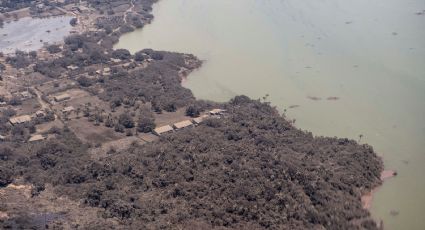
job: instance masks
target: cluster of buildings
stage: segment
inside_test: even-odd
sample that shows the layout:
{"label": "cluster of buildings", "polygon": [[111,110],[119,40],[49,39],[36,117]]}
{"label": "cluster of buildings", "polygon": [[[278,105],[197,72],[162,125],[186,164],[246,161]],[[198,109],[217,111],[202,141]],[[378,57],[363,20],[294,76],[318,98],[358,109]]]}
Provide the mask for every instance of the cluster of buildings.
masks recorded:
{"label": "cluster of buildings", "polygon": [[[9,118],[9,121],[13,126],[18,125],[29,123],[34,119],[37,118],[46,116],[46,112],[42,110],[38,110],[33,116],[29,115],[24,115],[16,116]],[[45,135],[37,134],[32,136],[31,136],[29,140],[27,141],[31,142],[40,141],[46,139],[46,137]],[[4,136],[0,135],[0,141],[3,141],[7,138]]]}
{"label": "cluster of buildings", "polygon": [[208,114],[205,114],[198,117],[190,120],[186,120],[175,123],[172,125],[167,125],[155,128],[153,132],[155,135],[160,136],[164,134],[190,127],[194,126],[199,125],[206,119],[210,117],[218,117],[224,114],[226,110],[220,109],[214,109],[210,111],[209,110]]}

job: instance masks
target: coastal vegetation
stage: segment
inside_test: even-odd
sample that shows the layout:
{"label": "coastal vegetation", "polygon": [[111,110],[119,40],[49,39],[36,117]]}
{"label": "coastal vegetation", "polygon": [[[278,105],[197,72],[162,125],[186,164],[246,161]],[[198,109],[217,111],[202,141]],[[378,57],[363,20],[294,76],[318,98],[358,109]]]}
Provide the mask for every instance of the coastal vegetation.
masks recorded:
{"label": "coastal vegetation", "polygon": [[[367,210],[362,207],[361,196],[381,183],[382,162],[371,147],[349,139],[320,137],[298,129],[265,100],[253,100],[245,96],[238,96],[226,103],[219,103],[197,100],[189,89],[182,87],[181,82],[192,70],[200,67],[202,62],[192,55],[147,49],[132,54],[126,49],[112,49],[121,34],[141,27],[152,20],[151,9],[154,0],[112,0],[106,1],[88,0],[86,5],[96,13],[88,13],[95,27],[67,37],[62,44],[47,45],[42,52],[17,52],[4,58],[8,73],[20,73],[6,79],[10,86],[8,94],[1,98],[2,106],[0,117],[0,186],[5,192],[0,197],[1,201],[20,194],[19,189],[14,193],[9,190],[20,185],[29,186],[28,197],[23,195],[14,203],[0,202],[0,214],[7,213],[6,218],[0,215],[0,228],[17,228],[28,229],[41,227],[38,216],[45,216],[41,226],[55,229],[68,228],[103,229],[202,229],[379,229]],[[174,123],[183,119],[191,124],[187,127],[161,135],[152,134],[158,126]],[[35,1],[2,1],[3,7],[14,9],[31,6]],[[221,108],[218,115],[205,112],[213,108]],[[206,118],[195,125],[191,118]],[[46,218],[46,209],[52,218]],[[79,20],[72,22],[78,27]],[[66,198],[67,205],[61,207]],[[65,5],[74,3],[66,0]]]}
{"label": "coastal vegetation", "polygon": [[[361,194],[379,184],[382,163],[370,146],[358,144],[353,140],[319,137],[313,137],[311,133],[297,130],[266,103],[251,100],[243,95],[224,105],[228,112],[225,118],[208,122],[198,127],[167,135],[155,142],[141,146],[134,144],[125,150],[112,153],[98,160],[93,160],[88,152],[89,146],[84,144],[68,129],[58,130],[56,139],[34,144],[17,144],[9,143],[2,145],[1,155],[2,177],[0,181],[4,186],[12,182],[14,177],[23,177],[26,181],[38,186],[33,193],[34,197],[41,192],[46,183],[53,184],[59,194],[83,201],[84,205],[100,208],[101,215],[92,218],[112,218],[117,220],[117,226],[140,227],[151,229],[172,229],[178,226],[185,228],[191,225],[216,227],[239,228],[303,229],[323,227],[333,229],[376,228],[367,211],[363,209],[359,201]],[[134,125],[129,115],[123,114],[118,120],[126,128]],[[3,226],[7,226],[12,220],[7,220]],[[85,227],[94,228],[101,226],[93,225]]]}

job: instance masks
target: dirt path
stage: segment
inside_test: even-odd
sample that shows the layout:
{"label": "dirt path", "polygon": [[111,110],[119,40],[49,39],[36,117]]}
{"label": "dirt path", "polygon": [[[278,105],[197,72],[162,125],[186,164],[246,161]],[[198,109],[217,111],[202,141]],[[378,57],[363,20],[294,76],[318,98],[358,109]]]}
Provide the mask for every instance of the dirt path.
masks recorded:
{"label": "dirt path", "polygon": [[130,8],[125,11],[123,17],[124,22],[126,25],[127,21],[127,17],[126,17],[129,12],[130,14],[133,10],[135,5],[134,4],[133,0],[130,0],[130,4],[131,4]]}
{"label": "dirt path", "polygon": [[[35,87],[31,87],[31,88],[35,93],[37,96],[37,100],[41,106],[42,108],[40,109],[45,110],[47,110],[45,109],[52,111],[54,111],[51,106],[51,105],[46,102],[42,99],[42,93]],[[55,120],[59,120],[62,121],[56,113],[54,113]]]}
{"label": "dirt path", "polygon": [[44,109],[51,109],[49,104],[48,104],[42,99],[42,95],[40,91],[34,87],[31,87],[31,88],[35,93],[37,95],[37,99],[43,110]]}
{"label": "dirt path", "polygon": [[[130,2],[131,6],[124,12],[123,17],[124,24],[127,24],[127,16],[126,18],[127,14],[128,14],[132,12],[135,6],[133,0],[130,0]],[[121,28],[119,27],[113,30],[113,32],[115,32],[119,30]]]}

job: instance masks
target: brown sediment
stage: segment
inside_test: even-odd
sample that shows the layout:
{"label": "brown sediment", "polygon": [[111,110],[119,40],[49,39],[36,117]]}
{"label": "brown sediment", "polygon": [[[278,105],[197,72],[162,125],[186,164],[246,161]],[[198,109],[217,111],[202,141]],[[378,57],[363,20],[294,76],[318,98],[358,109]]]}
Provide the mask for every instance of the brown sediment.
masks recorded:
{"label": "brown sediment", "polygon": [[[372,204],[373,198],[374,193],[381,187],[379,186],[377,187],[376,187],[369,192],[363,195],[361,198],[362,205],[364,209],[370,209]],[[397,172],[394,170],[384,170],[383,172],[382,170],[380,177],[381,181],[384,181],[397,175]]]}

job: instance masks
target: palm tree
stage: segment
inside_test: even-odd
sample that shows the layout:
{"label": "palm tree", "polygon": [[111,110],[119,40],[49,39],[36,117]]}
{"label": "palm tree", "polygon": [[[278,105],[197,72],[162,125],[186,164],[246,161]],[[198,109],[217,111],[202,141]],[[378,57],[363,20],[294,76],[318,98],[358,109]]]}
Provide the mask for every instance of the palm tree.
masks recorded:
{"label": "palm tree", "polygon": [[79,119],[80,118],[79,115],[81,113],[81,109],[82,108],[78,107],[75,112],[77,117],[75,118]]}
{"label": "palm tree", "polygon": [[361,134],[360,133],[358,142],[359,144],[363,136],[363,134]]}

